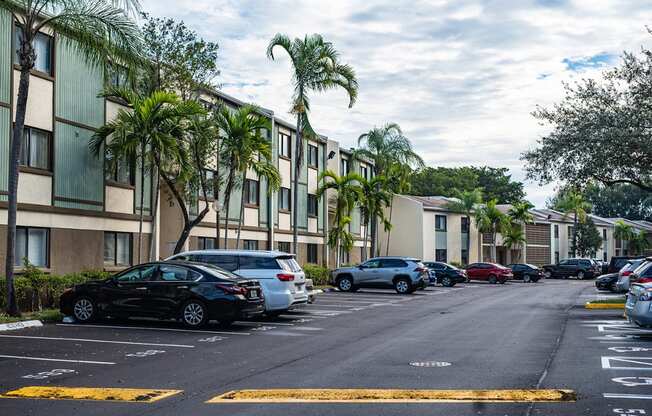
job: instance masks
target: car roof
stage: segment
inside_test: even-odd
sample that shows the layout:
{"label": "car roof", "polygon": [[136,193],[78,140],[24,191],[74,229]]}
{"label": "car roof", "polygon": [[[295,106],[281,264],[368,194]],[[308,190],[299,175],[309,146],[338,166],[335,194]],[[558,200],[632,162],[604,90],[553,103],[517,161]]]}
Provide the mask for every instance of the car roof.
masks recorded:
{"label": "car roof", "polygon": [[195,254],[227,255],[249,256],[254,257],[261,257],[274,258],[284,256],[288,256],[295,257],[295,255],[293,254],[275,250],[270,251],[266,250],[246,250],[224,249],[208,249],[204,250],[195,250],[185,251],[172,256]]}
{"label": "car roof", "polygon": [[406,256],[377,256],[379,257],[374,257],[367,260],[373,260],[392,259],[398,259],[408,261],[414,261],[418,262],[422,260],[419,259],[414,257]]}

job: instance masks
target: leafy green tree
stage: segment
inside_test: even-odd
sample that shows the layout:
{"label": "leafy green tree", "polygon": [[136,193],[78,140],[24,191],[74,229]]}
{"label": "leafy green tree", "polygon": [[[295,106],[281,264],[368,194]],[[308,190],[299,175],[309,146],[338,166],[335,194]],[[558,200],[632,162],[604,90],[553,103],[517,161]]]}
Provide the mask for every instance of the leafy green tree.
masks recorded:
{"label": "leafy green tree", "polygon": [[[358,141],[359,149],[354,151],[354,158],[362,157],[373,161],[373,170],[375,175],[386,175],[391,166],[396,164],[403,165],[410,167],[422,167],[424,164],[422,159],[414,150],[409,139],[404,136],[398,124],[394,123],[388,123],[381,127],[375,127],[368,132],[359,136]],[[377,227],[376,218],[371,218],[371,248],[372,256],[376,255],[377,237]]]}
{"label": "leafy green tree", "polygon": [[497,206],[497,201],[494,199],[478,207],[475,211],[475,215],[476,225],[479,231],[484,234],[489,234],[491,237],[491,241],[490,252],[491,262],[496,262],[496,235],[505,231],[510,224],[509,219]]}
{"label": "leafy green tree", "polygon": [[156,91],[149,95],[144,96],[130,90],[115,88],[106,91],[102,95],[118,98],[128,106],[128,110],[120,109],[114,120],[109,121],[95,133],[90,143],[91,150],[97,155],[101,155],[103,150],[110,156],[108,161],[144,159],[143,171],[152,165],[166,184],[180,208],[184,222],[182,231],[174,249],[175,254],[181,251],[192,229],[203,220],[209,209],[208,205],[192,220],[187,206],[193,203],[199,193],[206,199],[210,186],[204,168],[215,151],[214,132],[202,130],[195,118],[205,116],[205,112],[201,106],[193,101],[184,101],[172,92]]}
{"label": "leafy green tree", "polygon": [[646,232],[641,230],[634,235],[629,242],[629,247],[632,253],[639,255],[643,255],[646,250],[650,248],[650,242],[648,236]]}
{"label": "leafy green tree", "polygon": [[95,0],[2,0],[0,4],[0,8],[11,12],[12,16],[21,29],[17,44],[17,53],[20,72],[14,124],[9,159],[7,236],[5,266],[7,293],[7,313],[12,316],[21,316],[16,302],[13,282],[15,255],[17,197],[20,151],[22,144],[30,83],[30,71],[34,68],[37,57],[37,51],[34,46],[34,40],[41,29],[47,28],[56,32],[63,45],[74,50],[82,56],[90,67],[105,69],[113,59],[129,67],[137,66],[140,61],[140,36],[137,25],[125,12],[137,10],[139,6],[136,0],[109,1]]}
{"label": "leafy green tree", "polygon": [[568,190],[557,203],[554,208],[560,210],[566,215],[573,215],[573,234],[571,250],[574,256],[577,256],[578,242],[578,225],[585,222],[591,209],[590,203],[586,202],[580,192],[573,190]]}
{"label": "leafy green tree", "polygon": [[575,249],[575,254],[581,257],[595,257],[596,253],[603,246],[603,241],[599,231],[590,217],[586,217],[586,221],[580,222],[577,226]]}
{"label": "leafy green tree", "polygon": [[[224,222],[225,234],[223,247],[227,247],[230,203],[232,191],[244,185],[247,171],[251,169],[268,183],[269,192],[277,190],[280,185],[280,175],[277,169],[271,164],[272,156],[271,143],[263,136],[262,131],[271,130],[271,124],[267,118],[259,114],[258,107],[251,105],[245,105],[234,111],[225,106],[220,109],[217,115],[217,124],[220,130],[220,145],[219,152],[223,167],[227,172],[224,196],[224,204],[226,212]],[[240,208],[236,247],[239,245],[245,194],[243,187],[241,194]]]}
{"label": "leafy green tree", "polygon": [[650,168],[652,164],[652,139],[649,122],[652,117],[652,107],[649,102],[652,92],[652,51],[643,49],[640,55],[625,52],[621,66],[603,72],[602,79],[583,79],[573,84],[566,84],[564,99],[550,108],[538,107],[532,115],[543,123],[551,127],[551,132],[540,139],[538,147],[524,153],[521,158],[526,162],[527,177],[544,183],[560,180],[575,186],[581,186],[592,181],[598,181],[605,185],[630,184],[648,192],[652,191],[652,180]]}
{"label": "leafy green tree", "polygon": [[502,232],[503,244],[508,250],[517,249],[518,255],[516,262],[520,262],[522,250],[523,247],[526,242],[526,237],[524,229],[522,228],[520,224],[511,223],[505,227]]}
{"label": "leafy green tree", "polygon": [[352,67],[339,61],[339,55],[331,42],[326,42],[320,34],[314,34],[292,40],[286,35],[278,33],[271,40],[267,49],[267,58],[274,60],[274,49],[280,46],[290,57],[292,68],[292,79],[294,86],[291,111],[297,116],[297,130],[295,150],[294,154],[295,160],[293,203],[292,215],[293,219],[293,253],[298,254],[298,181],[303,163],[304,135],[312,136],[316,135],[310,124],[308,116],[310,109],[310,103],[308,95],[312,92],[322,92],[327,90],[342,88],[349,96],[349,109],[353,106],[357,98],[358,90],[357,78]]}
{"label": "leafy green tree", "polygon": [[385,208],[391,204],[392,196],[387,187],[387,179],[383,176],[376,176],[368,180],[364,179],[360,182],[361,194],[361,200],[357,202],[360,207],[361,216],[365,227],[365,234],[363,237],[363,254],[362,259],[364,262],[367,258],[367,253],[369,226],[372,218],[376,218],[380,219],[386,231],[390,230],[392,226],[390,221],[385,216]]}
{"label": "leafy green tree", "polygon": [[[473,214],[475,209],[482,201],[482,191],[478,188],[471,190],[467,190],[461,191],[455,188],[455,200],[450,201],[447,205],[448,209],[454,212],[464,215],[464,216],[469,227],[471,227],[471,217]],[[471,243],[469,238],[467,238],[466,247],[467,253],[470,253],[470,247]],[[470,229],[469,231],[469,236],[470,238]]]}
{"label": "leafy green tree", "polygon": [[360,184],[364,181],[363,177],[356,173],[349,173],[341,177],[329,169],[320,174],[319,179],[320,185],[316,192],[317,198],[321,198],[329,189],[336,191],[334,198],[335,208],[334,223],[329,231],[328,238],[328,246],[336,250],[336,267],[340,267],[340,247],[343,247],[345,251],[349,252],[353,244],[353,238],[349,230],[349,225],[351,221],[351,212],[357,203],[363,199],[362,190]]}
{"label": "leafy green tree", "polygon": [[614,233],[614,238],[623,241],[629,241],[634,237],[635,233],[633,226],[624,222],[623,220],[618,220],[615,222]]}

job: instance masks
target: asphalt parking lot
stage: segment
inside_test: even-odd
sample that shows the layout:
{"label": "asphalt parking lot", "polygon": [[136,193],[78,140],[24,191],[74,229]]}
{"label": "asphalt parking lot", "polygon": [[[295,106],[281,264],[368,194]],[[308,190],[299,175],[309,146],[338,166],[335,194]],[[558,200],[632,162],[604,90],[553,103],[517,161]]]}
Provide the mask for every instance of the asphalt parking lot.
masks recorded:
{"label": "asphalt parking lot", "polygon": [[[405,296],[382,290],[362,290],[356,293],[327,292],[318,295],[316,303],[274,319],[238,322],[226,330],[212,324],[201,330],[189,330],[172,322],[108,320],[89,325],[59,324],[0,333],[0,394],[13,397],[0,399],[0,415],[80,413],[86,415],[170,414],[289,415],[413,414],[562,415],[645,414],[633,410],[652,412],[649,391],[652,380],[652,332],[627,326],[619,311],[591,311],[581,308],[583,302],[597,295],[592,281],[551,281],[536,284],[510,283],[504,285],[466,284],[448,288],[436,287]],[[522,392],[561,389],[574,391],[577,401],[521,402],[516,395],[490,402],[471,400],[422,400],[400,395],[411,389],[453,390],[465,395],[469,389],[491,394],[508,389]],[[338,399],[335,403],[292,402],[292,394],[298,389],[315,389],[302,392],[304,398],[319,395]],[[389,389],[401,389],[396,397],[378,397]],[[56,396],[66,400],[35,399],[37,395]]]}

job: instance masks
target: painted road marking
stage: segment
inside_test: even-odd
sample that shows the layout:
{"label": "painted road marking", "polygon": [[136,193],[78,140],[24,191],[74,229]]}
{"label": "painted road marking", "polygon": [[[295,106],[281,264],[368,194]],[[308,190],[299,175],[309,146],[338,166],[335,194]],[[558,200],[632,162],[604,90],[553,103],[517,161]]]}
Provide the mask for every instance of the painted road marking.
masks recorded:
{"label": "painted road marking", "polygon": [[53,370],[42,372],[36,373],[38,374],[32,374],[23,376],[20,378],[33,379],[46,379],[50,377],[58,376],[69,373],[76,373],[76,371],[71,369],[53,369]]}
{"label": "painted road marking", "polygon": [[210,343],[224,340],[227,337],[214,336],[212,337],[210,337],[197,340],[200,342],[210,342]]}
{"label": "painted road marking", "polygon": [[318,331],[323,330],[323,328],[315,327],[302,326],[298,327],[292,328],[292,330],[301,331]]}
{"label": "painted road marking", "polygon": [[121,344],[130,345],[153,346],[160,346],[182,348],[194,348],[194,345],[176,344],[167,344],[153,343],[135,342],[119,341],[76,338],[53,337],[35,336],[9,335],[0,335],[0,338],[14,338],[37,339],[42,340],[65,341],[83,342],[100,343]]}
{"label": "painted road marking", "polygon": [[631,347],[624,346],[622,347],[611,347],[607,349],[620,353],[631,352],[647,352],[652,351],[652,348],[640,347],[633,346]]}
{"label": "painted road marking", "polygon": [[240,325],[264,325],[285,326],[294,326],[294,324],[292,323],[282,323],[270,321],[269,322],[249,321],[236,321],[233,323]]}
{"label": "painted road marking", "polygon": [[207,403],[226,403],[245,402],[254,403],[261,402],[286,403],[290,402],[295,403],[302,402],[377,403],[455,402],[576,402],[576,393],[572,390],[550,389],[522,389],[486,390],[409,390],[387,389],[269,389],[267,390],[241,390],[231,391],[217,396],[207,401]]}
{"label": "painted road marking", "polygon": [[[603,369],[620,370],[635,370],[652,371],[652,357],[634,357],[612,356],[602,356],[601,359],[602,367]],[[622,364],[632,364],[637,365],[637,367],[631,366],[622,366]],[[617,365],[613,367],[612,362]]]}
{"label": "painted road marking", "polygon": [[612,381],[623,385],[628,387],[647,386],[652,385],[652,377],[619,377],[617,378],[612,378]]}
{"label": "painted road marking", "polygon": [[629,394],[610,393],[603,393],[603,397],[606,398],[612,398],[631,399],[652,400],[652,395]]}
{"label": "painted road marking", "polygon": [[114,388],[63,387],[29,386],[10,391],[0,395],[3,398],[22,398],[39,399],[72,400],[117,401],[136,402],[143,402],[148,403],[157,401],[178,394],[183,390],[144,389]]}
{"label": "painted road marking", "polygon": [[120,329],[143,330],[163,331],[178,332],[200,333],[219,334],[238,335],[242,335],[247,336],[252,334],[244,332],[214,331],[200,330],[187,329],[165,328],[146,327],[124,326],[102,325],[80,324],[56,324],[57,326],[72,327],[92,327],[97,328]]}
{"label": "painted road marking", "polygon": [[60,362],[64,362],[86,364],[111,365],[115,365],[115,362],[92,361],[80,360],[58,359],[38,357],[19,356],[9,355],[0,355],[0,358],[20,359],[25,360],[45,361]]}
{"label": "painted road marking", "polygon": [[156,355],[161,354],[166,352],[163,350],[147,350],[145,351],[133,353],[125,354],[126,357],[133,357],[144,358],[144,357]]}

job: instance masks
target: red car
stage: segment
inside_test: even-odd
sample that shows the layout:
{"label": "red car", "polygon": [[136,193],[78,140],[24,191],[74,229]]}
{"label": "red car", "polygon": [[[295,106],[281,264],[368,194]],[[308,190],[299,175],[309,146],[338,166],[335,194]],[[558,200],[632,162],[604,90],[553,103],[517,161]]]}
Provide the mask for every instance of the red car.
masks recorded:
{"label": "red car", "polygon": [[474,263],[467,266],[466,270],[469,280],[487,281],[493,284],[497,283],[504,284],[507,280],[511,280],[513,276],[511,269],[498,264],[490,263]]}

